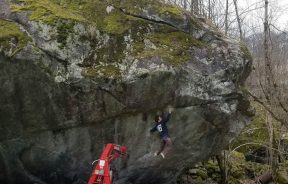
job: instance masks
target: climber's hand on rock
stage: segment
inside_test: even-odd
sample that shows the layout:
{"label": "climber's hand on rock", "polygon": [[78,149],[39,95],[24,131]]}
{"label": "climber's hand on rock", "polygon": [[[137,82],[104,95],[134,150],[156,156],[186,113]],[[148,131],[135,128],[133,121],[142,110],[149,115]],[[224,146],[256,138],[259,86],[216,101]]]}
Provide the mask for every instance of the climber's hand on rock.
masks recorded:
{"label": "climber's hand on rock", "polygon": [[152,130],[148,130],[146,135],[149,137],[150,137],[152,132],[150,131]]}
{"label": "climber's hand on rock", "polygon": [[170,113],[174,111],[174,109],[170,104],[168,107],[168,112]]}

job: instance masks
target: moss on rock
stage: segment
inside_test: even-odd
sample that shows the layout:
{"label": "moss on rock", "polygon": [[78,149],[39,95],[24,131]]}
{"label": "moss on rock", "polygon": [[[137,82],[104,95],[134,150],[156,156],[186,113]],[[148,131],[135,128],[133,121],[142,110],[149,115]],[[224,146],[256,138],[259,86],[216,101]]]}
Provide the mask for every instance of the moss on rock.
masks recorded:
{"label": "moss on rock", "polygon": [[104,18],[104,21],[105,25],[104,30],[108,32],[109,33],[117,34],[121,34],[128,30],[131,26],[131,21],[129,21],[133,19],[134,18],[127,15],[125,15],[121,13],[113,12]]}
{"label": "moss on rock", "polygon": [[29,19],[33,21],[42,21],[48,24],[53,24],[59,20],[60,19],[72,20],[81,22],[85,21],[85,18],[78,12],[72,8],[74,6],[65,6],[65,4],[61,4],[60,2],[56,3],[55,1],[49,0],[36,0],[38,1],[32,0],[25,0],[19,5],[20,4],[15,4],[11,5],[11,8],[13,12],[26,11],[31,12]]}
{"label": "moss on rock", "polygon": [[[225,151],[227,154],[224,155],[229,156],[225,158],[225,162],[226,170],[228,174],[226,179],[227,179],[229,184],[239,184],[246,183],[243,181],[250,180],[254,180],[255,178],[256,177],[261,175],[266,172],[270,169],[269,165],[256,163],[254,162],[246,161],[243,153],[235,151],[231,152]],[[222,183],[222,179],[221,174],[220,168],[217,161],[211,159],[204,163],[205,164],[200,163],[196,164],[194,168],[190,168],[189,171],[194,171],[192,172],[191,172],[186,173],[199,181],[199,182],[204,180],[207,181],[212,181],[218,183]]]}
{"label": "moss on rock", "polygon": [[173,32],[165,33],[152,33],[146,36],[146,39],[150,40],[156,47],[156,48],[145,49],[141,52],[137,52],[136,58],[141,59],[150,59],[153,57],[157,56],[162,58],[163,60],[168,62],[173,65],[180,65],[186,63],[190,58],[190,56],[189,49],[193,47],[194,46],[201,48],[205,47],[207,45],[206,44],[196,39],[192,36],[183,32],[179,31],[171,31]]}
{"label": "moss on rock", "polygon": [[[251,105],[256,109],[256,113],[251,123],[243,130],[241,134],[237,139],[231,146],[232,146],[232,148],[239,146],[241,147],[236,150],[243,153],[244,153],[248,152],[251,147],[255,150],[263,146],[260,145],[262,144],[266,145],[265,144],[270,141],[268,139],[269,135],[268,133],[266,123],[265,125],[267,113],[265,109],[259,104],[255,102],[252,102]],[[240,146],[241,145],[242,145],[248,142],[253,142],[257,144],[249,144],[248,146]]]}
{"label": "moss on rock", "polygon": [[0,51],[8,52],[12,52],[9,54],[12,56],[16,54],[16,53],[24,48],[30,40],[30,39],[27,34],[21,31],[19,27],[16,23],[0,19]]}
{"label": "moss on rock", "polygon": [[[124,37],[124,34],[128,34],[128,30],[132,30],[138,34],[141,28],[144,28],[146,33],[145,35],[141,33],[144,37],[144,39],[148,39],[156,45],[156,49],[145,49],[143,39],[133,33],[131,33],[133,40],[132,46],[133,50],[131,54],[138,59],[149,59],[160,56],[163,60],[173,65],[180,65],[187,62],[190,58],[190,54],[189,50],[192,46],[201,47],[205,47],[204,43],[183,32],[176,30],[170,26],[162,24],[158,24],[155,31],[149,30],[145,27],[149,24],[153,25],[156,24],[139,17],[143,12],[143,8],[149,9],[150,11],[165,15],[165,14],[181,20],[184,14],[184,10],[180,8],[167,5],[163,5],[158,1],[149,1],[149,7],[146,6],[147,1],[142,0],[138,2],[132,1],[116,1],[84,0],[77,0],[73,1],[65,0],[61,1],[51,0],[41,0],[37,1],[31,0],[25,0],[20,4],[13,4],[11,7],[14,12],[25,11],[30,12],[29,17],[31,21],[41,21],[48,24],[56,26],[57,32],[56,38],[60,48],[64,48],[69,34],[73,32],[74,23],[81,22],[87,25],[93,25],[99,30],[109,34],[120,35],[115,37]],[[101,56],[107,54],[111,55],[112,48],[106,48],[105,52],[96,54]],[[122,53],[125,48],[121,50],[116,49]],[[124,13],[123,10],[128,11],[128,13]],[[129,14],[134,14],[137,16],[132,16]],[[111,10],[107,11],[108,6]],[[134,30],[136,26],[138,30]],[[121,44],[116,46],[118,47],[122,45]]]}
{"label": "moss on rock", "polygon": [[[100,61],[106,64],[116,64],[122,62],[126,56],[130,56],[136,59],[145,60],[156,58],[175,66],[181,65],[187,63],[191,58],[191,48],[196,47],[201,48],[209,46],[206,43],[196,39],[191,35],[179,30],[173,26],[169,25],[169,22],[175,22],[177,24],[182,21],[186,11],[178,7],[162,4],[161,1],[149,0],[132,1],[132,0],[120,1],[82,0],[77,0],[73,1],[67,0],[41,0],[37,1],[33,0],[24,0],[20,3],[11,5],[13,12],[28,12],[29,18],[32,21],[42,22],[56,28],[56,34],[51,36],[52,39],[56,39],[59,44],[59,48],[62,49],[67,45],[67,39],[77,33],[76,26],[79,22],[87,28],[87,33],[89,27],[95,27],[98,37],[95,36],[92,40],[84,36],[85,34],[80,35],[82,41],[84,40],[90,42],[90,46],[95,49],[91,55],[85,59],[85,67],[89,68],[85,74],[90,76],[99,74],[94,70],[94,66],[98,66]],[[150,14],[160,17],[168,21],[168,24],[147,20]],[[146,48],[144,41],[145,39],[154,44],[156,48]],[[103,41],[100,36],[103,32],[107,35],[108,39]],[[132,41],[129,43],[125,43],[125,37],[130,37]],[[149,6],[145,5],[149,2]]]}
{"label": "moss on rock", "polygon": [[182,8],[175,6],[170,6],[172,7],[168,6],[163,6],[159,9],[161,14],[171,14],[177,16],[183,16],[184,14],[184,10]]}
{"label": "moss on rock", "polygon": [[118,10],[113,9],[111,13],[106,12],[106,8],[110,5],[107,2],[98,0],[81,0],[73,1],[65,0],[61,1],[49,0],[41,0],[37,1],[31,0],[26,0],[19,4],[14,4],[10,6],[13,12],[25,11],[30,12],[29,20],[34,21],[41,21],[47,24],[54,25],[60,20],[69,20],[75,22],[81,22],[89,24],[96,24],[97,28],[106,32],[114,34],[121,34],[125,31],[130,28],[130,21],[133,17],[126,15]]}
{"label": "moss on rock", "polygon": [[252,55],[248,48],[247,47],[244,43],[240,43],[240,48],[243,53],[244,53],[244,57],[249,60],[252,61],[253,60]]}
{"label": "moss on rock", "polygon": [[276,172],[275,174],[277,178],[277,180],[279,184],[287,184],[288,182],[288,177],[287,166],[286,168],[282,168],[277,171]]}
{"label": "moss on rock", "polygon": [[53,23],[59,19],[65,19],[79,21],[83,21],[85,20],[83,16],[78,12],[72,9],[71,6],[68,7],[58,1],[57,2],[49,0],[40,0],[36,1],[32,0],[25,0],[25,3],[21,5],[14,5],[12,6],[12,10],[17,11],[26,10],[31,11],[30,19],[36,21],[40,21],[40,20],[46,23]]}
{"label": "moss on rock", "polygon": [[168,6],[166,5],[165,5],[158,0],[136,0],[138,1],[132,0],[127,0],[123,1],[119,0],[107,0],[108,3],[112,5],[120,8],[127,11],[132,14],[138,15],[142,14],[144,9],[153,9],[157,10],[158,8],[164,6]]}
{"label": "moss on rock", "polygon": [[65,23],[64,22],[57,25],[57,34],[56,38],[58,43],[60,43],[59,49],[60,48],[64,48],[67,42],[67,38],[68,38],[70,33],[74,32],[74,27],[75,23],[70,21]]}
{"label": "moss on rock", "polygon": [[86,68],[82,71],[82,75],[84,76],[91,77],[97,77],[112,78],[116,78],[120,77],[121,73],[119,68],[113,65],[101,65],[94,67],[90,67]]}
{"label": "moss on rock", "polygon": [[202,169],[197,169],[196,175],[201,176],[199,177],[203,180],[206,180],[208,177],[207,172],[205,168],[200,168]]}

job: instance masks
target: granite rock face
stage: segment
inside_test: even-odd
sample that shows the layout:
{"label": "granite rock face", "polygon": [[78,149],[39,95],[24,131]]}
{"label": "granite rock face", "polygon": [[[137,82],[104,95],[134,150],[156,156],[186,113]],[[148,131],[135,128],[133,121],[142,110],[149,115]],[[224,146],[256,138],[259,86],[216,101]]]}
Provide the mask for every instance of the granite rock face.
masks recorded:
{"label": "granite rock face", "polygon": [[[86,183],[92,170],[91,161],[98,159],[106,143],[114,143],[127,146],[129,154],[128,158],[115,161],[113,167],[118,171],[114,181],[119,184],[156,183],[175,183],[183,168],[220,152],[241,130],[250,120],[253,114],[243,88],[244,82],[250,71],[252,60],[245,46],[232,39],[226,37],[212,26],[180,9],[162,4],[157,1],[148,2],[149,6],[140,1],[100,1],[90,0],[73,2],[48,0],[30,0],[20,1],[0,0],[0,151],[0,183]],[[153,157],[153,153],[159,148],[160,141],[157,133],[150,135],[149,130],[153,125],[154,114],[164,110],[167,105],[172,105],[176,108],[168,125],[173,143],[173,148],[164,161],[159,157]]]}

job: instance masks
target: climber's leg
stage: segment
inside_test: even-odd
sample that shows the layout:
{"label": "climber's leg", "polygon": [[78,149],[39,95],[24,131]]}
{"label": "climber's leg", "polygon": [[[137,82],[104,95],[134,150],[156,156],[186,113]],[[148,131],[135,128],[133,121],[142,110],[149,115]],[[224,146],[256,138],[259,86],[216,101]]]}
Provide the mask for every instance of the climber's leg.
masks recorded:
{"label": "climber's leg", "polygon": [[160,149],[157,153],[158,156],[164,149],[166,144],[166,141],[163,139],[161,139],[161,144]]}
{"label": "climber's leg", "polygon": [[172,146],[172,142],[170,138],[169,137],[165,137],[164,141],[165,139],[165,145],[163,151],[161,152],[165,155],[171,150]]}

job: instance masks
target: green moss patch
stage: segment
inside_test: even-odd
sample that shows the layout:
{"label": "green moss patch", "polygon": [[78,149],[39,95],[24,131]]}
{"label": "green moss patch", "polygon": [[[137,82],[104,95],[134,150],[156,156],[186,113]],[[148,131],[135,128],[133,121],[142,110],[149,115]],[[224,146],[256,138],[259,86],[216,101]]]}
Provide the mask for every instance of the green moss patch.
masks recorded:
{"label": "green moss patch", "polygon": [[43,0],[24,0],[21,5],[15,4],[14,3],[11,7],[12,11],[16,12],[23,11],[27,11],[31,12],[29,19],[35,21],[42,21],[49,24],[53,24],[59,20],[60,19],[72,20],[79,21],[85,21],[84,17],[78,12],[77,11],[72,9],[73,6],[68,6],[64,4],[53,2],[55,1]]}
{"label": "green moss patch", "polygon": [[91,77],[95,77],[99,76],[109,78],[116,78],[120,77],[121,73],[119,68],[113,65],[108,65],[102,66],[103,65],[99,66],[87,68],[82,71],[82,75],[84,76]]}
{"label": "green moss patch", "polygon": [[257,149],[262,147],[261,144],[266,145],[269,141],[269,136],[266,123],[266,119],[267,113],[265,109],[259,104],[254,102],[250,104],[256,109],[256,113],[250,125],[245,128],[240,135],[236,140],[231,146],[233,148],[242,145],[246,143],[258,143],[256,144],[250,144],[246,146],[241,146],[236,150],[244,153],[248,152],[252,148],[256,150]]}
{"label": "green moss patch", "polygon": [[160,9],[160,13],[163,14],[171,14],[175,16],[179,16],[179,17],[181,16],[182,17],[184,13],[184,10],[182,8],[175,6],[170,6],[172,7],[168,6],[164,6],[163,8],[163,5]]}
{"label": "green moss patch", "polygon": [[30,39],[26,33],[22,32],[16,23],[0,19],[0,46],[1,50],[8,51],[11,49],[12,49],[12,56],[25,47],[30,40]]}
{"label": "green moss patch", "polygon": [[[268,128],[266,122],[266,120],[268,113],[263,106],[258,103],[259,102],[252,101],[251,104],[255,109],[256,113],[252,121],[241,133],[237,138],[231,145],[232,150],[233,148],[240,147],[236,150],[243,153],[247,153],[264,147],[269,147],[269,133]],[[280,138],[280,123],[279,123],[274,120],[272,120],[275,141],[279,140]],[[276,145],[278,144],[277,142]]]}
{"label": "green moss patch", "polygon": [[[253,162],[247,162],[243,154],[235,151],[234,152],[230,154],[229,158],[226,159],[226,170],[228,175],[227,178],[229,184],[240,184],[245,183],[244,181],[250,180],[254,180],[255,178],[256,177],[270,170],[270,166],[266,164],[261,164]],[[222,183],[221,171],[217,161],[215,160],[217,159],[211,159],[206,162],[203,162],[196,164],[194,168],[191,168],[183,174],[190,176],[194,179],[195,179],[195,183],[200,183],[204,181],[208,181],[208,180],[212,183]],[[227,150],[226,155],[230,153]]]}
{"label": "green moss patch", "polygon": [[104,29],[109,33],[117,34],[121,34],[128,30],[131,26],[131,21],[133,18],[129,16],[125,15],[121,13],[118,13],[114,12],[105,17],[104,21],[105,27]]}
{"label": "green moss patch", "polygon": [[161,33],[156,33],[150,36],[150,37],[153,42],[160,43],[160,44],[172,47],[172,46],[177,47],[181,46],[185,47],[194,46],[200,47],[204,47],[205,45],[204,43],[196,39],[192,36],[183,32],[177,31],[173,32],[163,34]]}
{"label": "green moss patch", "polygon": [[247,47],[244,43],[240,43],[240,48],[243,53],[244,53],[244,57],[249,60],[252,61],[253,59],[251,53]]}
{"label": "green moss patch", "polygon": [[177,31],[173,31],[175,32],[165,33],[151,33],[150,35],[146,36],[146,39],[150,40],[156,47],[156,49],[143,50],[142,52],[138,52],[136,56],[136,58],[143,59],[150,59],[153,57],[158,56],[162,58],[166,61],[173,65],[177,65],[185,63],[190,59],[190,56],[189,49],[194,46],[199,47],[201,48],[206,46],[206,44],[196,39],[190,35],[183,32]]}
{"label": "green moss patch", "polygon": [[123,1],[119,0],[107,0],[108,3],[113,5],[122,9],[129,10],[128,12],[134,14],[139,15],[142,13],[143,9],[156,9],[164,5],[159,1],[157,0],[136,0],[138,1],[132,0],[127,0]]}
{"label": "green moss patch", "polygon": [[106,12],[107,2],[98,0],[77,0],[73,1],[65,0],[61,1],[51,0],[25,0],[21,5],[17,4],[13,4],[11,7],[12,11],[17,12],[22,11],[26,11],[30,12],[29,19],[33,21],[41,21],[48,24],[56,25],[57,22],[62,19],[77,22],[81,22],[91,24],[95,24],[98,29],[114,34],[121,34],[131,27],[130,22],[133,18],[133,17],[126,15],[118,10],[114,9],[109,13]]}
{"label": "green moss patch", "polygon": [[67,38],[70,36],[68,35],[74,31],[74,27],[75,23],[73,22],[65,22],[67,23],[62,23],[57,26],[57,34],[56,38],[58,43],[60,43],[59,49],[60,48],[64,48],[67,42]]}

